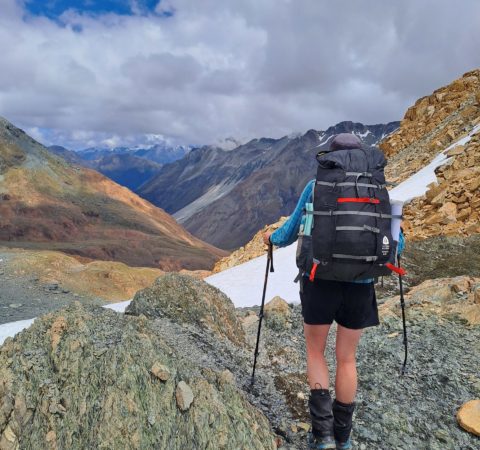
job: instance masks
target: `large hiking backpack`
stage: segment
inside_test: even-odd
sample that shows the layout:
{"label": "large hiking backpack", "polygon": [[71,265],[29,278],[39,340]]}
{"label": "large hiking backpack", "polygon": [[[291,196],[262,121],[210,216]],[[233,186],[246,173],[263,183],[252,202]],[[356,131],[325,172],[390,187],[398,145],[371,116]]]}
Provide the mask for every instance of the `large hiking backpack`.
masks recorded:
{"label": "large hiking backpack", "polygon": [[354,145],[356,137],[350,135],[352,139],[347,138],[347,145],[332,145],[328,151],[322,151],[317,154],[318,168],[313,194],[313,211],[306,210],[306,214],[313,214],[313,223],[311,235],[300,235],[297,253],[297,265],[302,272],[308,274],[311,280],[318,279],[345,281],[355,281],[389,275],[395,268],[397,242],[392,239],[391,228],[392,212],[384,172],[386,160],[382,152],[376,148],[364,148],[360,145]]}

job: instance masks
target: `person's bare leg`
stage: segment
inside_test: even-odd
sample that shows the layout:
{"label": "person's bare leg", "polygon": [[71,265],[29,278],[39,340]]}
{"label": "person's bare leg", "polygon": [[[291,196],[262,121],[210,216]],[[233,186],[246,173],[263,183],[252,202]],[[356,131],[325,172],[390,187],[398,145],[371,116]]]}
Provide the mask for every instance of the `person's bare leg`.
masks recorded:
{"label": "person's bare leg", "polygon": [[356,351],[363,329],[356,330],[345,328],[338,324],[336,339],[336,368],[335,387],[336,399],[342,403],[349,404],[354,401],[357,389]]}
{"label": "person's bare leg", "polygon": [[307,358],[307,375],[310,389],[328,389],[329,385],[329,370],[324,355],[328,333],[331,325],[309,325],[304,323],[304,332],[306,344]]}

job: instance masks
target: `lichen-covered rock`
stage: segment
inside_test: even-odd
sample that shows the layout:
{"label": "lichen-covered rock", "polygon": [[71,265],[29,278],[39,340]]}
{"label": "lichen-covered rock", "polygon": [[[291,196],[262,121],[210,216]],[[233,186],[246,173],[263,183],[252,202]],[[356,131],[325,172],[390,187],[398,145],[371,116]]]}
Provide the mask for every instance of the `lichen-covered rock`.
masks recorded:
{"label": "lichen-covered rock", "polygon": [[290,308],[288,304],[285,300],[278,296],[276,296],[265,305],[264,312],[267,326],[273,329],[280,329],[286,326],[291,317],[291,312]]}
{"label": "lichen-covered rock", "polygon": [[153,285],[138,292],[126,310],[126,314],[137,315],[143,315],[149,318],[167,317],[177,323],[194,324],[203,329],[207,328],[220,337],[226,338],[236,344],[245,344],[245,339],[243,330],[236,315],[233,303],[224,293],[202,280],[176,273],[168,273],[163,276],[157,278]]}
{"label": "lichen-covered rock", "polygon": [[[220,369],[207,369],[211,375],[207,379],[196,355],[192,356],[180,345],[173,345],[169,339],[178,340],[172,327],[182,328],[164,319],[161,324],[145,318],[125,315],[101,308],[88,308],[76,303],[66,309],[36,319],[33,325],[13,338],[9,338],[0,349],[0,448],[5,449],[135,449],[205,449],[212,448],[273,449],[275,437],[265,416],[248,402],[244,394],[232,383],[227,385],[218,381],[222,377]],[[171,376],[162,382],[153,372],[162,366],[168,367]],[[178,388],[182,389],[184,412],[177,408]]]}
{"label": "lichen-covered rock", "polygon": [[163,381],[167,381],[170,376],[170,370],[164,365],[158,363],[154,363],[151,369],[150,368],[151,373],[159,379]]}

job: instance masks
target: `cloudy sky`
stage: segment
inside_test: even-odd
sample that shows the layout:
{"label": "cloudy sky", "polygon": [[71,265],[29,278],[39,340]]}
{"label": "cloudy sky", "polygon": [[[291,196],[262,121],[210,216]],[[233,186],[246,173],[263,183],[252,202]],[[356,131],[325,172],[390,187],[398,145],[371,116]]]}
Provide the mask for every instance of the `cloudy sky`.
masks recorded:
{"label": "cloudy sky", "polygon": [[464,0],[458,3],[447,0],[349,0],[45,0],[0,0],[0,114],[25,129],[46,144],[57,143],[75,149],[96,145],[129,145],[166,140],[173,143],[197,144],[210,143],[232,136],[242,140],[263,136],[276,137],[313,128],[323,129],[342,120],[351,120],[371,124],[401,119],[407,107],[417,99],[480,65],[480,1]]}

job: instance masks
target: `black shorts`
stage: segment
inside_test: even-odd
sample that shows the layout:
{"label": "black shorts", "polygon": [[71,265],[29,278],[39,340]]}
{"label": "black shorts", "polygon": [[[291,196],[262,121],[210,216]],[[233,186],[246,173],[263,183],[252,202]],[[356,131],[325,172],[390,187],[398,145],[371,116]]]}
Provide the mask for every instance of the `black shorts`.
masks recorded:
{"label": "black shorts", "polygon": [[323,280],[317,280],[310,282],[308,278],[303,277],[303,290],[300,294],[304,322],[311,325],[330,324],[335,320],[341,326],[352,329],[360,329],[372,326],[379,325],[379,320],[374,283],[358,283]]}

